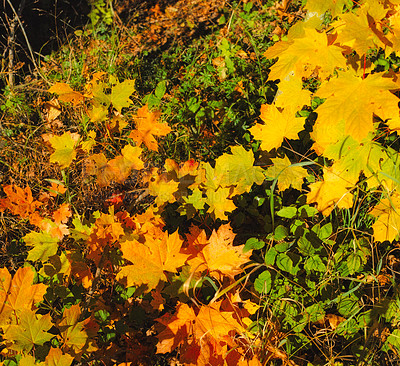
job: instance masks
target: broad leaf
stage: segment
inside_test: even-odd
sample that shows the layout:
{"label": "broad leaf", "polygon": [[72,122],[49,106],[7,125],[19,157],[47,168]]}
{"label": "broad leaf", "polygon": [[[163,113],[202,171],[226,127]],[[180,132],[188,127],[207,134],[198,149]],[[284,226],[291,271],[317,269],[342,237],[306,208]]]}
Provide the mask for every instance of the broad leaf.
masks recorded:
{"label": "broad leaf", "polygon": [[50,234],[45,232],[31,232],[22,238],[25,242],[28,247],[33,247],[28,254],[27,260],[34,261],[40,261],[44,262],[51,256],[56,255],[58,248],[58,238],[56,238]]}
{"label": "broad leaf", "polygon": [[169,236],[166,231],[160,238],[153,238],[148,235],[144,244],[137,241],[126,241],[121,244],[121,250],[125,259],[129,260],[132,264],[123,267],[117,275],[117,280],[125,283],[127,287],[145,285],[147,291],[155,289],[160,281],[166,281],[167,277],[165,276],[164,271],[175,273],[185,264],[188,255],[181,253],[181,247],[183,243],[177,231]]}
{"label": "broad leaf", "polygon": [[305,118],[301,117],[295,117],[295,112],[291,109],[285,109],[281,111],[273,105],[264,105],[261,106],[261,113],[260,118],[266,123],[263,125],[257,124],[248,130],[253,134],[254,138],[261,141],[261,149],[268,151],[279,148],[284,140],[284,138],[291,139],[298,139],[298,133],[304,129]]}
{"label": "broad leaf", "polygon": [[68,132],[67,131],[63,135],[59,136],[53,136],[49,138],[49,142],[55,150],[53,154],[50,157],[50,162],[59,164],[61,168],[67,168],[76,157],[76,153],[75,149],[76,145],[80,138],[79,134]]}
{"label": "broad leaf", "polygon": [[53,325],[52,323],[50,314],[43,315],[43,316],[35,314],[32,310],[24,309],[18,311],[19,325],[11,325],[7,327],[3,327],[4,332],[3,336],[7,343],[11,344],[7,347],[10,349],[21,352],[30,352],[35,345],[42,345],[55,336],[47,332]]}

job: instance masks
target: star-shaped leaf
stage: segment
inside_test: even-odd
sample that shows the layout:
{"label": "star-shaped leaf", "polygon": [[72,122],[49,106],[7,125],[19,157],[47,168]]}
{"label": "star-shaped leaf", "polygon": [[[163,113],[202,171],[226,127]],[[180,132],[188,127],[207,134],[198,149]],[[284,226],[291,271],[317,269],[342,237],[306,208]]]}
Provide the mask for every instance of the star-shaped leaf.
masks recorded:
{"label": "star-shaped leaf", "polygon": [[32,310],[23,309],[18,312],[19,324],[17,325],[12,325],[3,327],[4,332],[3,336],[7,343],[11,344],[7,347],[10,349],[21,352],[30,352],[35,345],[42,345],[46,342],[51,340],[55,336],[47,332],[53,325],[52,323],[50,314],[43,315],[43,316],[35,314]]}
{"label": "star-shaped leaf", "polygon": [[266,123],[264,125],[258,124],[249,129],[252,134],[253,134],[254,138],[261,141],[261,149],[264,150],[269,151],[275,148],[279,148],[285,138],[292,139],[298,139],[298,132],[302,131],[304,126],[305,118],[300,117],[296,119],[294,110],[288,109],[281,111],[273,105],[262,105],[260,118]]}

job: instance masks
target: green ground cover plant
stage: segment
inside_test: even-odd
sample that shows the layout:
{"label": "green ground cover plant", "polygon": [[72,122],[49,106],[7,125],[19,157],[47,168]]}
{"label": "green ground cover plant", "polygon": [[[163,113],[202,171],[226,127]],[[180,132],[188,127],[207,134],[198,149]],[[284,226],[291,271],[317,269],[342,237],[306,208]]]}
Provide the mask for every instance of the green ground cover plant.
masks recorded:
{"label": "green ground cover plant", "polygon": [[[400,361],[398,272],[400,264],[398,241],[400,227],[399,164],[399,60],[400,6],[396,0],[332,1],[249,1],[157,3],[135,15],[140,26],[127,27],[118,16],[118,2],[94,1],[88,27],[77,31],[60,50],[43,58],[40,71],[45,77],[35,81],[28,75],[26,84],[5,87],[1,103],[1,169],[0,344],[1,365],[307,365],[395,365]],[[205,23],[179,19],[178,14],[194,14]]]}

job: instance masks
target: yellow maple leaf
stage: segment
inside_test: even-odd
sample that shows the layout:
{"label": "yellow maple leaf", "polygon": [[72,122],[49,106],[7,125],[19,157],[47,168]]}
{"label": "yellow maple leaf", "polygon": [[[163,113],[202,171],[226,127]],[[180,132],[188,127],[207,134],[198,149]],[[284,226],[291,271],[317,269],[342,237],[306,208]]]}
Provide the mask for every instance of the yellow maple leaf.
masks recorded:
{"label": "yellow maple leaf", "polygon": [[291,110],[295,112],[302,109],[304,105],[310,105],[311,101],[311,92],[307,90],[303,89],[303,83],[301,78],[295,77],[286,78],[279,83],[278,86],[279,87],[274,103],[276,107],[281,108],[286,108]]}
{"label": "yellow maple leaf", "polygon": [[317,208],[323,215],[328,216],[335,207],[342,208],[351,208],[353,204],[353,194],[350,192],[356,182],[350,182],[344,179],[340,176],[340,172],[336,170],[334,165],[329,168],[324,168],[324,180],[319,182],[313,183],[308,187],[312,190],[307,195],[307,203],[317,203]]}
{"label": "yellow maple leaf", "polygon": [[389,197],[382,199],[379,204],[374,207],[370,213],[370,214],[378,218],[372,226],[374,232],[374,236],[375,240],[382,242],[386,240],[391,242],[397,238],[399,234],[400,230],[400,194],[396,192]]}
{"label": "yellow maple leaf", "polygon": [[269,79],[274,80],[278,79],[283,80],[287,77],[294,74],[298,79],[307,78],[317,72],[321,79],[325,79],[331,75],[336,68],[346,68],[346,60],[342,53],[342,49],[334,44],[329,44],[327,34],[318,32],[316,29],[303,28],[304,36],[284,43],[280,42],[269,48],[263,55],[267,58],[272,58],[279,57],[279,59],[271,68]]}
{"label": "yellow maple leaf", "polygon": [[[345,125],[344,131],[345,135],[351,135],[355,140],[360,141],[367,137],[368,133],[374,130],[373,121],[374,114],[384,118],[394,118],[397,126],[398,114],[398,105],[399,99],[389,91],[399,89],[398,85],[390,79],[383,77],[383,73],[377,73],[369,76],[364,79],[355,75],[350,71],[345,72],[339,72],[338,78],[333,78],[321,86],[315,95],[321,98],[326,98],[325,102],[316,109],[319,123],[332,126],[336,125],[344,119]],[[389,119],[388,123],[390,128],[391,121]]]}
{"label": "yellow maple leaf", "polygon": [[288,157],[286,156],[283,158],[272,158],[273,166],[268,168],[265,173],[267,176],[277,180],[278,191],[283,191],[287,189],[291,186],[296,189],[300,191],[302,190],[302,184],[304,183],[304,179],[308,176],[307,170],[300,166],[293,166]]}
{"label": "yellow maple leaf", "polygon": [[163,174],[158,174],[153,172],[153,173],[149,179],[149,184],[148,188],[151,195],[156,197],[155,202],[159,207],[168,202],[172,203],[172,202],[176,201],[174,194],[178,191],[179,183],[175,181],[167,179],[167,177]]}
{"label": "yellow maple leaf", "polygon": [[53,154],[50,157],[50,162],[54,163],[58,163],[62,169],[67,168],[76,157],[76,153],[75,148],[80,138],[80,135],[76,133],[72,133],[68,131],[63,134],[64,135],[58,136],[53,136],[49,138],[49,142],[55,150]]}
{"label": "yellow maple leaf", "polygon": [[323,0],[325,1],[317,0],[307,0],[307,4],[303,7],[310,12],[316,12],[319,16],[323,16],[325,12],[329,10],[331,13],[333,19],[338,15],[342,13],[345,5],[352,6],[353,2],[350,0]]}
{"label": "yellow maple leaf", "polygon": [[292,139],[298,139],[298,132],[302,131],[304,126],[305,118],[301,117],[297,118],[295,116],[295,112],[289,109],[285,109],[281,112],[275,105],[267,105],[265,104],[261,106],[261,113],[260,117],[265,123],[264,125],[258,124],[249,129],[249,130],[257,140],[261,140],[261,149],[264,150],[269,151],[275,148],[279,148],[285,138]]}
{"label": "yellow maple leaf", "polygon": [[205,202],[210,206],[206,212],[213,213],[216,219],[227,220],[228,218],[225,213],[228,212],[230,213],[237,208],[230,197],[229,199],[230,193],[230,188],[218,188],[217,190],[209,189],[206,191],[207,198]]}
{"label": "yellow maple leaf", "polygon": [[216,159],[214,172],[222,172],[221,180],[219,183],[221,187],[235,186],[235,194],[241,194],[245,192],[249,192],[253,184],[253,183],[260,184],[264,181],[265,178],[261,167],[254,166],[254,155],[252,151],[246,151],[243,146],[235,146],[231,148],[232,154],[224,154]]}
{"label": "yellow maple leaf", "polygon": [[147,104],[141,108],[137,111],[137,115],[135,118],[136,130],[132,131],[129,136],[131,138],[136,142],[138,146],[143,142],[149,150],[158,151],[158,144],[154,136],[164,136],[170,132],[171,128],[167,124],[163,123],[158,123],[158,120],[161,114],[160,112],[150,112]]}
{"label": "yellow maple leaf", "polygon": [[365,54],[371,49],[380,48],[378,47],[384,48],[391,43],[385,36],[382,30],[380,30],[373,24],[372,20],[378,23],[381,19],[385,18],[388,11],[378,1],[363,4],[354,12],[349,12],[341,15],[339,20],[338,20],[331,25],[336,29],[338,35],[336,42],[349,47],[351,51],[355,50],[360,57]]}

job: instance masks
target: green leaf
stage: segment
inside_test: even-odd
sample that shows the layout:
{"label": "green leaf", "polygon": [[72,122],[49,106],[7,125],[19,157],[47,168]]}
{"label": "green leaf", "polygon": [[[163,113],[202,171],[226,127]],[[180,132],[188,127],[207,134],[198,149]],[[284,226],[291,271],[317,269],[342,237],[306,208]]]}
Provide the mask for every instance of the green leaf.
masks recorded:
{"label": "green leaf", "polygon": [[275,259],[278,253],[276,249],[273,247],[267,251],[267,252],[264,259],[266,265],[274,265],[275,261]]}
{"label": "green leaf", "polygon": [[326,271],[326,267],[324,263],[323,263],[321,259],[318,255],[314,255],[314,256],[308,258],[305,263],[304,268],[305,268],[307,272],[324,272]]}
{"label": "green leaf", "polygon": [[168,81],[164,80],[158,83],[154,93],[156,98],[158,99],[162,99],[165,94],[166,90],[167,82]]}
{"label": "green leaf", "polygon": [[50,257],[56,254],[58,249],[58,239],[52,236],[48,233],[42,232],[31,232],[22,238],[25,242],[27,246],[33,247],[28,253],[27,260],[33,261],[37,261],[39,260],[43,262],[47,260]]}
{"label": "green leaf", "polygon": [[301,258],[297,255],[293,253],[279,253],[276,259],[276,264],[278,268],[289,273],[293,275],[296,275],[300,269],[299,265]]}
{"label": "green leaf", "polygon": [[319,213],[317,212],[319,212],[317,208],[307,205],[302,205],[298,210],[300,218],[305,219],[303,218],[313,217]]}
{"label": "green leaf", "polygon": [[255,279],[254,286],[255,290],[261,294],[266,294],[271,290],[272,280],[271,273],[267,270],[263,272]]}
{"label": "green leaf", "polygon": [[330,222],[326,224],[321,228],[319,234],[318,232],[318,237],[322,240],[327,239],[331,236],[333,231],[332,224],[331,222]]}
{"label": "green leaf", "polygon": [[346,262],[349,270],[349,274],[352,275],[357,272],[358,272],[361,267],[363,264],[363,258],[357,253],[351,253],[347,258]]}
{"label": "green leaf", "polygon": [[265,242],[261,241],[256,238],[251,238],[247,240],[243,249],[243,253],[245,253],[249,251],[254,249],[255,250],[261,249],[265,246]]}
{"label": "green leaf", "polygon": [[309,316],[309,321],[314,323],[324,319],[325,315],[325,312],[323,308],[320,303],[317,303],[310,306],[305,309],[306,314]]}
{"label": "green leaf", "polygon": [[[389,345],[396,349],[398,354],[400,351],[400,331],[399,329],[395,329],[388,337],[386,340],[385,345]],[[390,350],[390,347],[389,348]]]}
{"label": "green leaf", "polygon": [[282,240],[288,236],[288,229],[285,227],[281,225],[280,225],[275,228],[274,237],[274,239],[278,241]]}
{"label": "green leaf", "polygon": [[292,206],[288,207],[284,207],[280,210],[277,213],[278,216],[290,219],[295,217],[297,214],[297,208]]}

